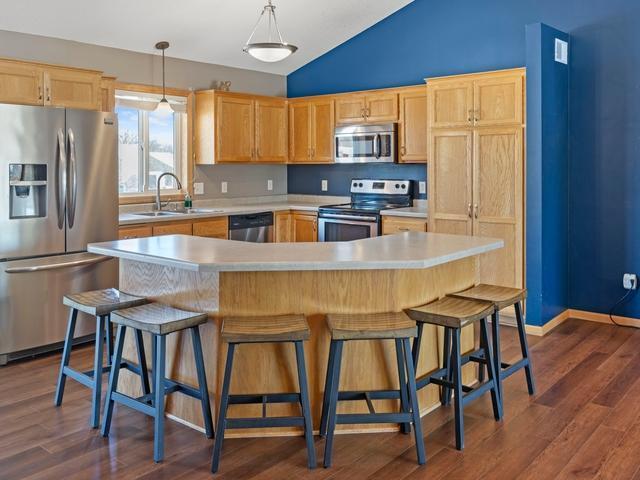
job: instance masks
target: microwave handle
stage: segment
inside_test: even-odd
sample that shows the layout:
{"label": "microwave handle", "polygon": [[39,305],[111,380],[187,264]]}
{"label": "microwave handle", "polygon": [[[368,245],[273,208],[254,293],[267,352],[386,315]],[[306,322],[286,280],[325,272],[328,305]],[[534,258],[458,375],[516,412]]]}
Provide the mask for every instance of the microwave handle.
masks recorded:
{"label": "microwave handle", "polygon": [[380,134],[376,134],[374,138],[373,151],[375,158],[380,158],[381,152],[380,154],[381,148],[381,138]]}

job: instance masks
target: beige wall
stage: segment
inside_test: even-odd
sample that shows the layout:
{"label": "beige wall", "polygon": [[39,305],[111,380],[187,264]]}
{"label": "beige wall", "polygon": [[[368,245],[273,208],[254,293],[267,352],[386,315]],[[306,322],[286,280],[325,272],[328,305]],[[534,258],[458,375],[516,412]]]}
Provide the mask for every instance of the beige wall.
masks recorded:
{"label": "beige wall", "polygon": [[[107,75],[115,76],[122,82],[162,85],[161,56],[150,53],[140,53],[64,40],[0,30],[0,57],[6,57],[100,70]],[[218,81],[231,80],[231,90],[268,95],[286,96],[286,76],[177,59],[167,57],[166,62],[166,86],[196,90],[212,88]],[[286,166],[282,165],[255,166],[251,165],[222,165],[195,168],[194,181],[205,183],[205,195],[196,198],[208,198],[282,194],[287,191]],[[228,181],[229,194],[220,193],[221,181]],[[267,179],[273,179],[274,191],[266,191]],[[153,44],[148,51],[154,51]]]}

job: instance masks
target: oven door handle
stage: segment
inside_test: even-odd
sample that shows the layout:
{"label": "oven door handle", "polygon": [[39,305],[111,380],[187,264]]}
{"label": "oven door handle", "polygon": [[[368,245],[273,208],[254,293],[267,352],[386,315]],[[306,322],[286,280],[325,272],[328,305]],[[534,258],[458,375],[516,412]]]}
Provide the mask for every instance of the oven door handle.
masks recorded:
{"label": "oven door handle", "polygon": [[319,217],[322,218],[336,219],[347,220],[361,221],[372,222],[377,222],[377,217],[371,216],[362,216],[344,215],[338,214],[324,213]]}

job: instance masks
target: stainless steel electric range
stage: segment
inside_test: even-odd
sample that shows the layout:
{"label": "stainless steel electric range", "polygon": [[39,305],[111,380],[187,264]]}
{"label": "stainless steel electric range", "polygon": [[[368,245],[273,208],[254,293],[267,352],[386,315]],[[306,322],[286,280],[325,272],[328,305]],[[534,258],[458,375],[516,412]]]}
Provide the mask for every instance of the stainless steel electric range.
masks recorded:
{"label": "stainless steel electric range", "polygon": [[318,236],[318,241],[347,241],[378,236],[381,232],[381,210],[406,207],[412,205],[410,180],[392,180],[352,179],[350,188],[351,202],[346,204],[322,206],[318,212],[318,223],[319,227]]}

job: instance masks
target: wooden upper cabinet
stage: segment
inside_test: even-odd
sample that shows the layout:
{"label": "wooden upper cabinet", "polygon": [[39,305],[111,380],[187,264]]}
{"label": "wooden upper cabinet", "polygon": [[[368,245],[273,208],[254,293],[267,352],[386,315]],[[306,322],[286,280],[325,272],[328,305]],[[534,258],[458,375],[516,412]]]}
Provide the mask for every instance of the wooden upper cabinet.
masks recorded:
{"label": "wooden upper cabinet", "polygon": [[290,162],[295,163],[329,163],[334,161],[333,139],[334,135],[334,102],[330,99],[320,99],[301,102],[291,102],[289,109]]}
{"label": "wooden upper cabinet", "polygon": [[490,74],[485,78],[479,79],[474,82],[474,126],[492,126],[510,124],[523,124],[523,75],[495,76]]}
{"label": "wooden upper cabinet", "polygon": [[10,103],[30,105],[44,105],[44,98],[43,71],[41,68],[31,64],[22,64],[18,62],[0,60],[0,103]]}
{"label": "wooden upper cabinet", "polygon": [[394,122],[398,120],[398,96],[394,93],[377,93],[365,96],[366,104],[366,122]]}
{"label": "wooden upper cabinet", "polygon": [[78,71],[70,69],[47,68],[44,73],[45,94],[44,103],[46,105],[80,109],[101,110],[101,74],[97,72]]}
{"label": "wooden upper cabinet", "polygon": [[412,91],[403,92],[399,94],[400,115],[399,128],[399,162],[426,162],[428,158],[427,92],[426,86]]}
{"label": "wooden upper cabinet", "polygon": [[254,109],[253,100],[249,97],[226,96],[222,95],[217,98],[215,115],[216,133],[215,141],[216,149],[215,161],[220,163],[251,162],[255,156]]}
{"label": "wooden upper cabinet", "polygon": [[473,82],[469,80],[447,80],[449,81],[438,82],[428,86],[428,91],[429,105],[428,114],[431,120],[431,126],[435,128],[454,128],[470,126],[473,124]]}
{"label": "wooden upper cabinet", "polygon": [[336,123],[361,123],[366,121],[366,100],[364,95],[341,95],[335,99],[335,119]]}
{"label": "wooden upper cabinet", "polygon": [[101,110],[104,112],[114,112],[115,108],[115,85],[116,77],[102,77],[100,85],[100,96]]}
{"label": "wooden upper cabinet", "polygon": [[255,121],[256,149],[254,153],[254,160],[259,162],[272,163],[286,163],[288,160],[288,147],[287,104],[284,99],[267,100],[259,99],[254,101],[255,115]]}
{"label": "wooden upper cabinet", "polygon": [[297,102],[289,104],[289,143],[290,151],[289,158],[292,163],[311,163],[311,144],[312,140],[311,125],[311,103],[307,102]]}

